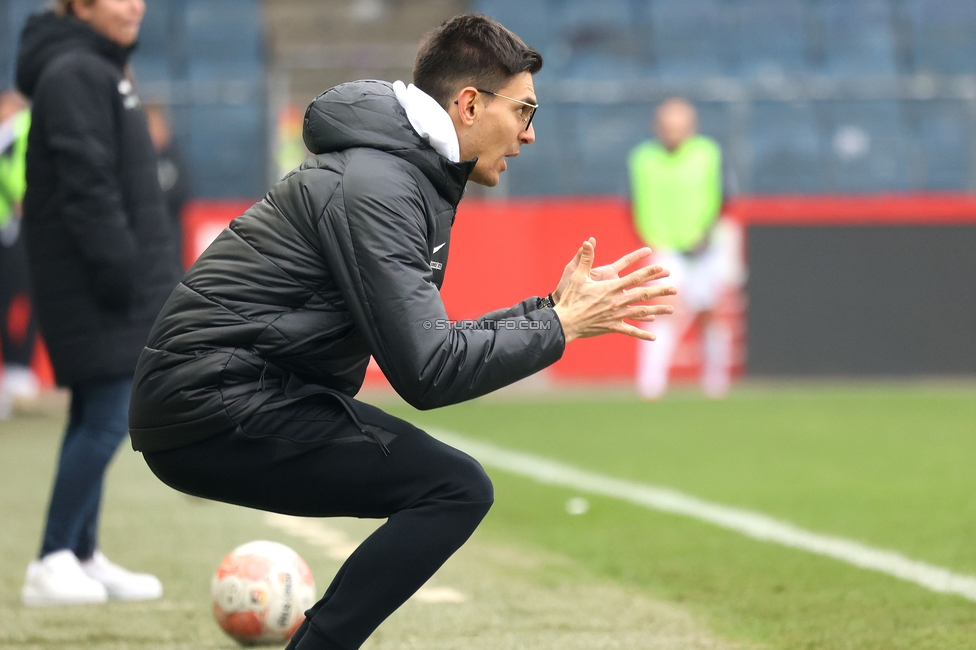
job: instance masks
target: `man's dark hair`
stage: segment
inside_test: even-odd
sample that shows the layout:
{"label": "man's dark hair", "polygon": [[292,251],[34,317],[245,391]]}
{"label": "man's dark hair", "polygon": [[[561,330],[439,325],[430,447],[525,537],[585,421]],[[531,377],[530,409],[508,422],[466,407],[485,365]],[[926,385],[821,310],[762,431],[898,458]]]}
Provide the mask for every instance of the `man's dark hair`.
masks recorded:
{"label": "man's dark hair", "polygon": [[464,14],[449,19],[427,34],[423,40],[415,60],[413,75],[414,84],[433,98],[446,109],[456,92],[467,85],[494,92],[504,87],[515,75],[525,72],[535,74],[542,68],[542,54],[527,45],[515,34],[493,19],[479,14]]}

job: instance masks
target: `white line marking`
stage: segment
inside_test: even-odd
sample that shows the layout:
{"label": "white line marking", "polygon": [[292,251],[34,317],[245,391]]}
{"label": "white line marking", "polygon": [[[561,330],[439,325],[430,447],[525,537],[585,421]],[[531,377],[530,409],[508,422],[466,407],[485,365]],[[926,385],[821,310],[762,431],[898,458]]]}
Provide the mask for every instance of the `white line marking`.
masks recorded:
{"label": "white line marking", "polygon": [[536,455],[511,450],[442,431],[428,430],[432,435],[476,458],[486,465],[534,479],[542,483],[572,488],[593,494],[616,498],[659,511],[687,516],[738,532],[755,539],[775,543],[829,557],[866,569],[877,571],[921,586],[936,592],[955,594],[976,602],[976,576],[955,573],[945,568],[909,558],[893,551],[872,547],[855,541],[809,531],[754,511],[717,504],[671,489],[632,482],[590,472]]}
{"label": "white line marking", "polygon": [[464,594],[450,587],[442,587],[430,586],[424,585],[412,597],[412,598],[424,603],[462,603],[467,601],[468,597]]}
{"label": "white line marking", "polygon": [[[297,517],[265,512],[264,517],[264,524],[305,540],[309,544],[323,549],[328,557],[335,560],[345,561],[360,544],[353,540],[343,531],[330,526],[322,520]],[[426,603],[461,603],[469,600],[466,595],[450,587],[432,586],[428,583],[421,587],[411,598]]]}
{"label": "white line marking", "polygon": [[265,513],[264,518],[265,524],[305,540],[309,544],[324,549],[329,558],[340,561],[347,559],[358,546],[345,532],[329,526],[321,521],[272,513]]}

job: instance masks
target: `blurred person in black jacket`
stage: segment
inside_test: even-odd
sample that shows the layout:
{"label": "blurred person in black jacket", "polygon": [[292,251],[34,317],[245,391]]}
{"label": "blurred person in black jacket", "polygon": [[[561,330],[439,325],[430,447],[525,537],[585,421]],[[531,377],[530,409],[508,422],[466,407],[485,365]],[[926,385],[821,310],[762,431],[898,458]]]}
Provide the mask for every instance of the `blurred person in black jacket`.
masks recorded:
{"label": "blurred person in black jacket", "polygon": [[34,103],[27,157],[27,190],[23,205],[23,218],[36,314],[49,351],[57,382],[71,389],[70,413],[56,474],[39,559],[29,565],[21,600],[28,605],[98,603],[110,598],[132,600],[159,598],[163,588],[154,576],[130,572],[109,561],[97,546],[98,517],[105,469],[127,432],[127,411],[135,366],[154,319],[180,275],[173,262],[175,241],[158,183],[156,159],[139,97],[125,71],[145,10],[144,0],[59,0],[56,10],[31,16],[23,29],[17,63],[17,86]]}

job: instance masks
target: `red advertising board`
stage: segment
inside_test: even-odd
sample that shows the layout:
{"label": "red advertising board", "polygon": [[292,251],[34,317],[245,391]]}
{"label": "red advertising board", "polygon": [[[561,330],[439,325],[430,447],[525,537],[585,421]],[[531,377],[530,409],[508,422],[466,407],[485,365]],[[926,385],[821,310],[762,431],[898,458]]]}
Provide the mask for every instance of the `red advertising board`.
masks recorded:
{"label": "red advertising board", "polygon": [[[514,304],[528,296],[545,295],[554,289],[564,268],[587,237],[597,238],[597,264],[609,263],[642,246],[630,224],[630,214],[627,202],[612,198],[565,198],[509,201],[464,201],[459,209],[452,232],[451,251],[442,294],[450,318],[457,320],[476,318],[489,311]],[[576,341],[568,347],[563,358],[547,371],[550,380],[572,382],[628,382],[635,376],[636,341],[620,334]],[[245,202],[205,202],[192,203],[184,217],[184,249],[186,262],[190,264],[229,223],[249,206]],[[696,375],[699,364],[696,332],[693,328],[676,354],[674,374],[679,377]],[[744,359],[742,301],[730,293],[722,315],[732,321],[736,335],[736,374],[741,373]],[[374,363],[368,374],[368,382],[385,381]]]}
{"label": "red advertising board", "polygon": [[[531,295],[546,294],[554,288],[563,268],[586,237],[597,238],[597,264],[610,262],[642,245],[632,229],[628,202],[619,197],[555,198],[495,201],[467,200],[461,204],[452,235],[450,261],[442,293],[449,315],[455,319],[473,318]],[[741,226],[934,226],[976,224],[976,195],[960,193],[853,196],[787,196],[739,197],[728,208],[728,215]],[[635,371],[635,340],[613,335],[573,342],[561,360],[546,372],[549,379],[559,382],[631,382]],[[251,206],[252,201],[192,201],[184,214],[183,256],[188,267],[232,220]],[[745,361],[745,294],[729,292],[720,311],[736,332],[735,372],[741,374]],[[679,377],[694,377],[699,367],[697,332],[692,329],[677,352],[673,374]],[[46,383],[53,380],[43,345],[39,343],[34,366]],[[383,383],[382,373],[373,364],[367,381]]]}
{"label": "red advertising board", "polygon": [[[442,295],[451,319],[468,319],[517,302],[530,295],[545,295],[555,287],[563,268],[587,236],[597,238],[597,264],[607,263],[643,245],[632,229],[628,202],[616,197],[581,198],[565,197],[497,201],[465,200],[460,207],[452,234],[450,258]],[[798,196],[741,197],[729,206],[727,215],[740,225],[832,226],[843,225],[943,225],[976,223],[976,195],[964,194],[823,197]],[[634,376],[636,341],[624,336],[611,335],[571,343],[562,359],[546,372],[554,382],[630,382]],[[248,207],[250,202],[197,201],[186,211],[184,251],[187,264],[197,257],[225,226]],[[744,335],[746,295],[730,291],[720,310],[736,332],[735,373],[741,375],[745,362]],[[695,376],[699,368],[698,333],[693,327],[678,350],[673,373],[677,378]],[[373,363],[367,382],[386,381]]]}

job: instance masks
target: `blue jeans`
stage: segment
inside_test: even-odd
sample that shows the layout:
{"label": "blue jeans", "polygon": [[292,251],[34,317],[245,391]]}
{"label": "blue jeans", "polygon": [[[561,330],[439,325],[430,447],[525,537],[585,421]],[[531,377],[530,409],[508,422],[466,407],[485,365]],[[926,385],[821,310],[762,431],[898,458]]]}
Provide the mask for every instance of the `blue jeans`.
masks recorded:
{"label": "blue jeans", "polygon": [[81,560],[90,559],[97,547],[97,529],[104,474],[111,459],[128,431],[128,410],[133,378],[129,378],[91,382],[71,387],[70,415],[61,449],[58,467],[50,502],[40,557],[50,553],[67,549],[72,551]]}

